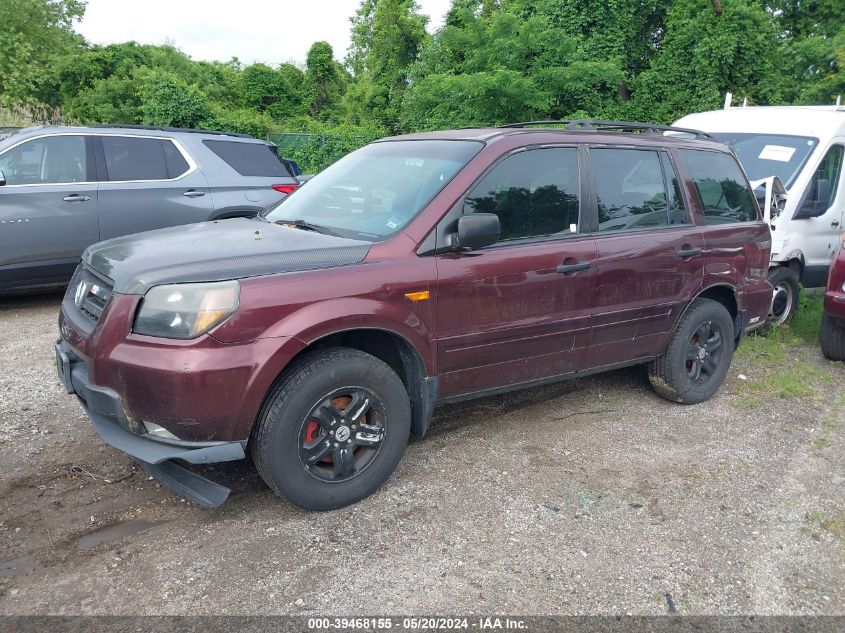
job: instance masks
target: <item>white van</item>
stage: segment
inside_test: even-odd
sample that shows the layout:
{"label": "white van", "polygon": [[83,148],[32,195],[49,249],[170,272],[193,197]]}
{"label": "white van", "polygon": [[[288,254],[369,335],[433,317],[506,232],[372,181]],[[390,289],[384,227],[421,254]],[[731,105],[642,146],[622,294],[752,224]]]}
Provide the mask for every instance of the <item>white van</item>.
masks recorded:
{"label": "white van", "polygon": [[769,278],[775,288],[771,319],[776,324],[787,322],[797,306],[799,282],[808,287],[824,286],[829,266],[845,229],[845,185],[841,176],[845,154],[845,106],[779,106],[775,107],[737,107],[688,115],[677,121],[675,126],[702,130],[732,147],[751,181],[778,176],[788,191],[784,210],[771,220],[773,243]]}

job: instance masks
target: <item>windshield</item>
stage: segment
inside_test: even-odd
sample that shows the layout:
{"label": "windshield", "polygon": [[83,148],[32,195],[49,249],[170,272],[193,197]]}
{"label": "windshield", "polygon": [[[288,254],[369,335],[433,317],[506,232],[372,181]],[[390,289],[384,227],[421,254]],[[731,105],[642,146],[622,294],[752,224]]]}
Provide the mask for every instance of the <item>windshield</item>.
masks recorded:
{"label": "windshield", "polygon": [[382,239],[400,230],[410,222],[483,147],[480,142],[437,140],[375,142],[346,156],[316,176],[266,214],[266,219],[275,222],[302,222],[347,237],[374,240]]}
{"label": "windshield", "polygon": [[777,135],[746,133],[711,133],[711,136],[728,145],[733,149],[746,172],[749,180],[757,180],[777,175],[788,189],[792,185],[809,156],[818,144],[818,138],[784,135]]}

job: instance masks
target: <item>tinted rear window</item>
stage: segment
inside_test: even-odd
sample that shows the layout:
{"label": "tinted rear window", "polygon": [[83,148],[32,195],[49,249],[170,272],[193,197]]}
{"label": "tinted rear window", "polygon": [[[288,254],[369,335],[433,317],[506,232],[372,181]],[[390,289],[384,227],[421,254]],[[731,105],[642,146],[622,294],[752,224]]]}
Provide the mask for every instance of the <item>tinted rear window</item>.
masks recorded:
{"label": "tinted rear window", "polygon": [[109,179],[111,181],[162,180],[169,178],[161,139],[112,136],[101,137]]}
{"label": "tinted rear window", "polygon": [[249,143],[233,141],[211,140],[206,140],[202,142],[214,153],[242,176],[276,177],[291,178],[291,173],[276,154],[272,146],[259,143]]}
{"label": "tinted rear window", "polygon": [[706,223],[713,224],[757,221],[757,207],[752,193],[744,175],[735,159],[730,155],[720,152],[692,150],[680,150],[680,154],[685,161],[700,198]]}

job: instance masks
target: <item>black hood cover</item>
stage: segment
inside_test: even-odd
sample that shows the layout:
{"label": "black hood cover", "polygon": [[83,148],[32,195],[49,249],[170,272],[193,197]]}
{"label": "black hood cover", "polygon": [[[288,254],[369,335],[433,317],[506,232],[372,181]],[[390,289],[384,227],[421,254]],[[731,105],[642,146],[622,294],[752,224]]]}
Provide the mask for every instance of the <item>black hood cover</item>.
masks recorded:
{"label": "black hood cover", "polygon": [[370,243],[244,218],[235,218],[156,230],[113,239],[90,246],[83,255],[83,261],[94,270],[112,280],[115,292],[126,294],[144,294],[151,286],[169,283],[219,281],[353,264],[363,261],[371,247]]}

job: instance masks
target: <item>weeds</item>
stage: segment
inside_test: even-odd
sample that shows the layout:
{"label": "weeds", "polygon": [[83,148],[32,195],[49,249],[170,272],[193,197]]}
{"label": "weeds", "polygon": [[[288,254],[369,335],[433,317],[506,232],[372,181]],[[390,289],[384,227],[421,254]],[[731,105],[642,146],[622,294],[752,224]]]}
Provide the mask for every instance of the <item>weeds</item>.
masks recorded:
{"label": "weeds", "polygon": [[760,374],[755,379],[742,382],[736,404],[742,407],[755,407],[764,395],[775,396],[785,399],[813,398],[821,396],[821,387],[833,381],[833,376],[823,368],[812,362],[794,359],[793,354],[798,346],[818,343],[822,310],[822,296],[817,294],[812,295],[802,292],[800,302],[795,315],[789,324],[775,328],[763,334],[754,334],[746,338],[742,345],[737,351],[737,357],[749,361]]}
{"label": "weeds", "polygon": [[808,514],[806,518],[823,530],[832,534],[840,539],[845,540],[845,516],[841,515],[829,515],[822,511],[815,511]]}

